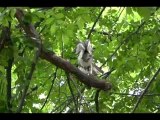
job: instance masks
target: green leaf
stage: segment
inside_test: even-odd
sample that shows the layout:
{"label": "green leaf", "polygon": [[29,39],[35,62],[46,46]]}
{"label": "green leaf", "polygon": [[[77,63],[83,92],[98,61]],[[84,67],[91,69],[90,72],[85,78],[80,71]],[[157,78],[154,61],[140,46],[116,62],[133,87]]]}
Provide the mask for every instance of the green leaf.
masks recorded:
{"label": "green leaf", "polygon": [[57,30],[56,27],[57,27],[56,24],[52,24],[50,28],[51,35],[55,34],[56,30]]}
{"label": "green leaf", "polygon": [[0,72],[2,72],[2,74],[5,74],[5,71],[4,66],[0,66]]}
{"label": "green leaf", "polygon": [[11,9],[10,14],[11,18],[14,19],[15,17],[16,9]]}
{"label": "green leaf", "polygon": [[9,25],[8,21],[6,17],[4,17],[2,21],[3,26],[8,27]]}
{"label": "green leaf", "polygon": [[45,18],[45,16],[43,12],[36,12],[35,14],[40,18]]}
{"label": "green leaf", "polygon": [[24,21],[23,19],[24,24],[28,24],[32,23],[32,17],[29,13],[24,16]]}
{"label": "green leaf", "polygon": [[64,32],[62,35],[62,38],[66,45],[67,44],[69,43],[69,39],[68,34],[67,36]]}
{"label": "green leaf", "polygon": [[127,7],[126,10],[127,14],[133,14],[132,8],[131,7]]}
{"label": "green leaf", "polygon": [[59,13],[55,15],[56,19],[60,19],[64,17],[65,16],[61,13]]}
{"label": "green leaf", "polygon": [[80,17],[78,18],[77,19],[76,25],[77,24],[79,29],[83,29],[84,25],[84,23],[83,19],[81,19]]}
{"label": "green leaf", "polygon": [[48,18],[45,20],[45,24],[48,25],[52,23],[53,21],[54,23],[54,19],[52,18]]}
{"label": "green leaf", "polygon": [[150,17],[151,13],[151,9],[146,7],[139,7],[141,8],[137,8],[137,11],[141,17],[142,16],[145,20],[148,20]]}

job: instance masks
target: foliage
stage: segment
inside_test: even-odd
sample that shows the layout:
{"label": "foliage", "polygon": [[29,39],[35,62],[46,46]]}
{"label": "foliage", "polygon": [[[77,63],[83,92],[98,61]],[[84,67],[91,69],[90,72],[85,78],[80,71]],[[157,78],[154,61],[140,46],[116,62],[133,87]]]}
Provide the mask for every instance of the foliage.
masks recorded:
{"label": "foliage", "polygon": [[[45,112],[49,113],[70,112],[84,112],[127,113],[132,111],[135,105],[146,86],[155,74],[158,69],[159,71],[160,63],[160,10],[153,7],[128,7],[124,8],[112,7],[106,7],[95,26],[90,37],[91,42],[95,49],[94,52],[94,62],[106,72],[114,67],[115,69],[107,79],[113,85],[111,91],[100,91],[98,98],[98,111],[95,102],[97,89],[95,88],[88,89],[84,88],[85,85],[76,79],[74,75],[66,73],[65,71],[46,61],[39,58],[36,65],[25,99],[25,103],[21,112],[28,113],[38,113]],[[76,66],[77,64],[77,57],[74,50],[78,40],[86,40],[89,33],[98,16],[102,9],[101,7],[55,7],[53,8],[21,8],[23,11],[25,16],[23,22],[26,26],[32,23],[41,37],[44,48],[55,52],[59,56]],[[2,30],[5,27],[9,27],[9,23],[11,23],[11,38],[12,44],[0,45],[0,112],[16,112],[20,102],[24,88],[27,83],[28,75],[30,72],[32,63],[34,60],[37,49],[23,29],[15,16],[16,8],[9,7],[11,8],[0,8],[0,22],[1,26],[0,35],[2,36]],[[136,110],[136,112],[159,112],[160,100],[160,89],[159,85],[160,79],[160,75],[158,74],[143,97]],[[11,71],[11,98],[9,100],[7,90],[9,92],[7,76],[7,68],[9,65],[9,61],[14,58]],[[2,38],[0,36],[0,43],[2,43]],[[11,107],[8,104],[8,100],[10,101]]]}

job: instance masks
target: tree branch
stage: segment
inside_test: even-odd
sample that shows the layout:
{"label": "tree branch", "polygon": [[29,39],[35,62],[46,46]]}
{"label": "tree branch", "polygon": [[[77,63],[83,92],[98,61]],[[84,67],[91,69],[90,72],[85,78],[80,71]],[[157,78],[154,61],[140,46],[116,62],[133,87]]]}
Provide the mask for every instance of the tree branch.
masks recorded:
{"label": "tree branch", "polygon": [[70,80],[70,76],[66,71],[67,81],[68,85],[73,99],[73,101],[75,105],[75,109],[78,114],[78,107],[75,96],[74,97],[74,93],[71,86],[70,82],[71,78]]}
{"label": "tree branch", "polygon": [[23,91],[21,100],[20,101],[18,106],[17,113],[21,112],[22,110],[22,108],[24,104],[25,98],[27,94],[28,89],[30,84],[30,82],[32,78],[33,73],[35,69],[36,64],[38,59],[38,54],[36,54],[36,60],[32,62],[31,67],[30,73],[29,74],[26,80],[25,87]]}
{"label": "tree branch", "polygon": [[108,36],[112,35],[108,32],[100,31],[102,32],[100,32],[95,29],[93,29],[92,32],[96,32],[103,35],[110,35]]}
{"label": "tree branch", "polygon": [[[128,41],[132,35],[133,37],[134,34],[138,34],[136,33],[141,29],[139,28],[143,27],[146,22],[147,21],[143,21],[134,32],[127,36],[127,38],[120,43],[120,44],[115,50],[112,55],[107,58],[107,60],[99,67],[101,68],[107,63],[109,59],[111,59],[120,48],[123,44],[124,46],[124,43]],[[160,8],[157,7],[155,11],[155,12],[151,13],[150,17],[151,16],[154,15],[157,10]],[[123,11],[123,10],[122,9],[122,11]],[[121,16],[121,13],[120,14]]]}
{"label": "tree branch", "polygon": [[[110,94],[114,94],[126,96],[131,96],[138,97],[142,95],[137,94],[124,93],[122,93],[110,92],[112,93]],[[147,94],[143,95],[148,97],[149,96],[160,96],[160,93],[155,93],[151,94]]]}
{"label": "tree branch", "polygon": [[2,24],[2,31],[0,39],[0,53],[1,51],[6,45],[9,49],[10,54],[11,52],[11,56],[9,56],[9,59],[7,61],[8,65],[6,67],[5,65],[6,73],[7,87],[6,85],[7,90],[6,88],[7,94],[7,98],[6,96],[7,100],[7,106],[8,112],[12,112],[11,109],[12,108],[11,101],[11,96],[12,98],[11,91],[12,76],[11,78],[12,73],[11,70],[12,70],[12,66],[14,59],[13,54],[13,50],[11,49],[13,46],[13,44],[11,38],[11,29],[10,31],[11,24],[12,23],[8,22],[9,26],[8,27],[4,27]]}
{"label": "tree branch", "polygon": [[143,97],[147,91],[151,84],[155,79],[158,74],[159,74],[160,70],[160,68],[159,68],[152,78],[148,83],[145,89],[144,90],[136,103],[136,104],[133,109],[131,113],[134,113],[138,106],[142,100]]}
{"label": "tree branch", "polygon": [[53,78],[51,86],[45,101],[43,105],[40,110],[42,110],[46,104],[49,97],[52,89],[53,87],[54,82],[57,76],[57,72],[58,68],[57,66],[54,74],[54,78]]}
{"label": "tree branch", "polygon": [[12,73],[11,72],[12,66],[14,59],[14,57],[10,58],[8,61],[8,65],[6,71],[7,85],[7,100],[8,112],[12,112],[11,109],[12,108],[11,101],[12,94],[11,93],[11,84],[12,76],[11,78]]}
{"label": "tree branch", "polygon": [[[7,102],[8,112],[12,112],[11,109],[12,108],[11,101],[12,94],[11,93],[11,82],[12,78],[11,76],[12,74],[11,69],[12,71],[12,66],[14,59],[13,54],[13,50],[12,52],[11,50],[12,54],[13,55],[9,56],[8,62],[7,60],[8,64],[6,68],[6,72],[7,86]],[[7,27],[3,27],[2,32],[2,38],[1,36],[2,40],[1,38],[2,42],[2,50],[4,46],[14,47],[13,46],[13,44],[11,38],[11,32],[10,30],[11,24],[9,21],[9,26]]]}
{"label": "tree branch", "polygon": [[115,50],[112,54],[113,55],[110,55],[107,59],[100,67],[101,69],[108,61],[109,60],[113,57],[123,44],[125,44],[131,37],[132,36],[138,32],[143,25],[144,27],[145,22],[146,21],[142,22],[134,32],[128,35],[126,39],[121,42],[120,44]]}
{"label": "tree branch", "polygon": [[[62,103],[54,109],[51,111],[51,113],[54,112],[59,108],[62,106],[66,103],[66,105],[65,106],[69,106],[73,100],[72,96],[69,96],[65,102]],[[76,93],[74,96],[77,97],[77,98],[81,96],[81,94],[85,90],[85,87],[84,87],[81,89],[81,92]],[[62,109],[62,112],[64,109]],[[67,103],[66,102],[67,102]],[[65,107],[64,107],[65,108]]]}
{"label": "tree branch", "polygon": [[[78,101],[79,103],[80,101],[80,105],[77,107],[79,107],[80,110],[80,107],[82,98],[87,107],[89,111],[89,112],[93,112],[92,111],[89,106],[89,105],[85,100],[82,94],[83,94],[84,91],[86,87],[85,85],[83,90],[83,87],[80,91],[78,87],[78,86],[73,79],[71,75],[70,77],[70,81],[71,80],[74,86],[77,90],[77,91],[79,94],[76,99],[77,101],[77,105],[78,105]],[[78,97],[79,97],[79,101],[78,100]]]}
{"label": "tree branch", "polygon": [[[109,34],[113,29],[113,28],[117,23],[121,15],[125,8],[125,7],[121,10],[121,9],[121,7],[118,12],[119,14],[119,11],[120,13],[119,15],[115,21],[113,26],[111,30],[110,29]],[[120,10],[122,11],[120,12]]]}
{"label": "tree branch", "polygon": [[[36,32],[32,32],[36,29],[35,28],[29,25],[30,26],[28,30],[27,27],[25,30],[31,33],[32,34],[29,34],[31,39],[36,41],[40,44],[34,43],[36,44],[38,49],[37,49],[34,60],[33,61],[31,65],[31,69],[29,74],[26,80],[25,87],[22,94],[22,97],[19,103],[17,111],[18,113],[22,111],[22,108],[24,104],[25,98],[27,94],[28,89],[30,84],[30,82],[32,78],[32,76],[36,66],[36,64],[38,61],[38,59],[41,53],[42,46],[40,45],[42,45],[42,41],[39,39],[37,38],[39,38],[38,34]],[[25,26],[21,23],[22,21],[21,19],[21,22],[19,21],[22,26]],[[40,41],[37,41],[37,39],[38,39]]]}
{"label": "tree branch", "polygon": [[10,38],[10,33],[11,35],[10,30],[8,27],[2,27],[2,30],[0,38],[0,53],[2,49],[6,46],[10,45],[10,41],[11,43]]}
{"label": "tree branch", "polygon": [[95,96],[95,100],[94,98],[96,107],[96,112],[99,113],[99,101],[98,101],[100,90],[97,90]]}
{"label": "tree branch", "polygon": [[94,28],[100,17],[105,9],[105,7],[103,7],[103,8],[99,14],[92,27],[88,35],[87,39],[89,39],[91,35],[91,33],[92,33]]}
{"label": "tree branch", "polygon": [[[54,52],[46,50],[43,46],[42,44],[41,47],[41,51],[40,58],[44,59],[60,68],[75,75],[81,82],[85,84],[93,87],[98,88],[102,90],[107,90],[111,89],[111,83],[106,83],[105,80],[99,80],[94,77],[94,76],[85,74],[76,67],[60,57],[56,56]],[[34,27],[32,24],[24,24],[23,19],[24,19],[24,15],[23,11],[17,8],[16,14],[15,15],[18,20],[20,24],[28,35],[32,40],[33,44],[35,44],[36,47],[40,46],[40,40],[39,36]]]}

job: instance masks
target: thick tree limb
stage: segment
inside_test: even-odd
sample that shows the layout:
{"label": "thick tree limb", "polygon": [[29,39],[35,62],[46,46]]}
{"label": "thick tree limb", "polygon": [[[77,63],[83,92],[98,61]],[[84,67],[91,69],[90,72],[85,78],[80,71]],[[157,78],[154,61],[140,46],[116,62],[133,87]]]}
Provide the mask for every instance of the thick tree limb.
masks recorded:
{"label": "thick tree limb", "polygon": [[148,83],[146,87],[141,95],[136,103],[136,104],[133,109],[131,113],[134,113],[138,106],[142,100],[143,97],[147,91],[151,84],[155,79],[159,73],[160,71],[160,67],[156,72],[152,78]]}
{"label": "thick tree limb", "polygon": [[0,53],[1,51],[5,46],[9,46],[11,42],[10,39],[10,35],[11,33],[9,28],[7,27],[3,27],[2,30],[0,38]]}
{"label": "thick tree limb", "polygon": [[[99,80],[95,78],[95,77],[91,75],[89,76],[86,74],[85,74],[82,72],[76,67],[60,57],[56,56],[54,52],[46,50],[45,49],[42,45],[41,47],[41,51],[40,58],[44,59],[55,65],[60,68],[68,72],[73,74],[83,83],[90,86],[101,89],[102,90],[107,90],[111,89],[111,83],[106,83],[105,80]],[[33,25],[31,24],[24,24],[23,20],[24,18],[24,14],[22,10],[18,9],[17,10],[15,15],[18,20],[20,24],[23,28],[24,30],[32,40],[32,41],[37,47],[40,46],[41,42],[40,44],[40,38]]]}
{"label": "thick tree limb", "polygon": [[73,74],[83,83],[89,86],[96,87],[94,88],[99,88],[103,90],[107,90],[111,89],[111,84],[109,83],[107,83],[103,80],[98,80],[93,76],[92,75],[88,76],[89,75],[85,74],[79,70],[79,69],[63,59],[57,56],[53,53],[48,52],[44,51],[42,51],[40,58],[41,56],[41,58],[46,60],[52,63],[60,68]]}
{"label": "thick tree limb", "polygon": [[16,14],[15,15],[19,22],[21,27],[23,28],[27,35],[27,36],[31,38],[32,39],[31,43],[32,41],[34,45],[35,44],[36,47],[39,47],[41,45],[41,41],[38,33],[35,29],[35,28],[32,24],[28,24],[27,22],[27,25],[24,21],[24,16],[25,16],[22,10],[17,8]]}
{"label": "thick tree limb", "polygon": [[[14,59],[14,57],[13,56],[9,56],[9,59],[7,61],[8,65],[6,67],[5,65],[6,72],[6,76],[7,84],[6,88],[7,94],[6,99],[7,97],[7,106],[8,112],[12,112],[11,108],[12,110],[11,99],[12,95],[11,90],[11,79],[12,81],[11,77],[12,79],[11,74],[12,76],[11,72],[12,66]],[[1,51],[1,50],[5,48],[5,46],[8,47],[12,47],[13,44],[11,38],[11,32],[10,30],[11,24],[9,21],[9,26],[7,27],[2,26],[2,32],[0,38],[0,53]]]}
{"label": "thick tree limb", "polygon": [[[10,57],[7,62],[8,62],[8,65],[6,67],[6,72],[7,86],[7,102],[8,112],[12,112],[11,108],[12,110],[11,100],[12,94],[11,89],[12,75],[11,77],[12,73],[11,71],[12,69],[12,65],[14,61],[14,57],[12,56],[10,56]],[[2,37],[1,35],[2,40],[1,38],[2,42],[2,46],[3,46],[2,48],[2,50],[5,45],[8,46],[12,47],[13,45],[11,38],[11,32],[10,30],[11,24],[9,21],[9,27],[4,27],[2,31]]]}

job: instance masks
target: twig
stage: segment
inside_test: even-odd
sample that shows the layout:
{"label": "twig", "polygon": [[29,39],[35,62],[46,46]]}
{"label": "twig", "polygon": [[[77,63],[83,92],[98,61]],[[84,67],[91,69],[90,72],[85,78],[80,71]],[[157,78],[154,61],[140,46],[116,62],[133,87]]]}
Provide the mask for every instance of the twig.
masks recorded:
{"label": "twig", "polygon": [[[118,23],[117,22],[119,19],[121,15],[125,8],[126,7],[124,7],[115,21],[113,26],[114,26]],[[112,30],[112,29],[108,32],[110,33]],[[120,12],[121,7],[119,10]]]}
{"label": "twig", "polygon": [[102,31],[100,32],[95,29],[93,29],[92,32],[96,32],[103,35],[111,35],[109,34],[111,33]]}
{"label": "twig", "polygon": [[53,87],[54,82],[57,76],[57,72],[58,68],[57,66],[54,74],[54,78],[53,78],[51,86],[47,96],[44,103],[43,104],[43,105],[40,110],[42,110],[46,104],[49,97],[52,89]]}
{"label": "twig", "polygon": [[70,81],[71,80],[70,77],[69,73],[66,73],[67,78],[67,82],[72,96],[74,104],[75,104],[75,109],[77,113],[78,111],[78,106],[75,98],[74,93],[71,86]]}
{"label": "twig", "polygon": [[[96,26],[92,27],[91,31],[89,32],[96,32],[103,35],[108,35],[109,39],[112,41],[111,35],[113,34],[111,34],[112,28],[110,31],[106,32],[102,31],[103,32],[99,32],[93,28]],[[124,9],[124,7],[121,12],[117,18],[113,26],[116,25],[116,24],[119,19],[119,18],[121,15]],[[96,20],[95,22],[97,22]],[[120,11],[120,10],[119,9],[119,11]],[[119,34],[118,33],[118,35],[119,35]]]}
{"label": "twig", "polygon": [[[6,72],[7,86],[7,102],[8,112],[12,112],[11,109],[12,108],[11,101],[12,94],[11,93],[11,86],[12,80],[11,82],[12,78],[11,76],[12,74],[11,69],[12,71],[12,65],[14,61],[14,57],[12,56],[10,56],[9,60],[6,62],[8,62],[8,66],[6,68]],[[11,30],[10,32],[11,27],[11,23],[9,21],[9,27],[4,27],[3,30],[4,31],[8,32],[7,33],[6,32],[4,36],[5,44],[5,45],[12,46],[13,46],[13,44],[11,38]],[[3,31],[2,34],[4,34]],[[11,52],[13,52],[12,50]]]}
{"label": "twig", "polygon": [[[85,101],[85,100],[82,94],[84,92],[85,88],[85,87],[80,90],[79,90],[77,85],[76,85],[74,80],[72,80],[74,79],[70,77],[70,81],[71,79],[74,86],[77,90],[78,94],[79,92],[79,97],[81,101],[83,99],[84,102],[88,108],[88,109],[91,113],[92,111],[90,108],[88,103],[86,102]],[[78,104],[78,96],[77,98],[77,106]]]}
{"label": "twig", "polygon": [[[135,34],[137,34],[137,33],[142,26],[145,26],[143,25],[147,22],[145,21],[143,21],[134,32],[129,35],[128,36],[125,40],[120,43],[120,44],[116,49],[113,54],[109,57],[107,59],[101,66],[100,68],[101,68],[107,63],[109,59],[111,59],[120,48],[128,39],[130,39],[131,36]],[[158,6],[155,11],[155,12],[151,13],[150,17],[151,16],[154,15],[157,10],[160,8]]]}
{"label": "twig", "polygon": [[[87,107],[89,111],[90,112],[94,111],[90,108],[90,106],[87,101],[87,103],[85,99],[82,94],[83,94],[84,90],[85,90],[86,86],[84,86],[84,88],[82,88],[82,90],[80,92],[78,88],[79,98],[81,99],[79,100],[81,104],[81,100],[83,100],[84,101],[84,103]],[[72,80],[73,83],[75,82]],[[79,99],[77,98],[77,99]],[[77,101],[78,101],[78,100]]]}
{"label": "twig", "polygon": [[14,57],[13,57],[8,60],[8,64],[6,72],[7,84],[7,100],[8,112],[12,112],[11,109],[12,108],[11,101],[12,94],[11,93],[11,79],[12,81],[11,77],[12,79],[11,74],[12,76],[11,72],[12,66],[14,59]]}
{"label": "twig", "polygon": [[[95,97],[94,101],[95,99],[96,112],[99,113],[99,101],[98,103],[99,94],[101,90],[99,89],[97,90],[96,91]],[[109,76],[112,72],[112,71],[116,70],[113,68],[108,72],[107,72],[100,76],[100,77],[105,78],[105,79],[109,77]]]}
{"label": "twig", "polygon": [[39,51],[38,53],[39,49],[36,53],[36,57],[34,62],[34,59],[31,65],[31,69],[29,74],[26,80],[26,84],[25,82],[26,85],[23,91],[21,100],[20,101],[18,106],[17,113],[21,112],[22,111],[22,107],[23,107],[26,95],[30,84],[30,82],[32,78],[33,73],[35,69],[36,64],[38,60],[39,54],[38,55]]}
{"label": "twig", "polygon": [[131,113],[134,113],[138,106],[142,100],[143,97],[147,91],[151,84],[155,79],[158,74],[159,74],[160,70],[160,68],[159,68],[152,78],[148,83],[146,87],[139,98],[134,107]]}
{"label": "twig", "polygon": [[111,70],[107,71],[109,72],[106,72],[99,77],[101,77],[105,79],[109,77],[111,73],[116,69],[112,68],[111,67]]}
{"label": "twig", "polygon": [[95,100],[94,98],[96,107],[96,112],[99,113],[99,104],[98,100],[100,91],[99,88],[96,92],[95,96]]}
{"label": "twig", "polygon": [[134,32],[128,35],[126,39],[121,42],[120,44],[115,50],[112,54],[113,55],[110,55],[107,59],[100,67],[101,69],[108,61],[109,60],[113,57],[120,48],[122,45],[126,43],[126,41],[128,41],[131,37],[132,36],[135,34],[137,34],[137,33],[140,29],[143,25],[144,27],[145,22],[146,21],[142,22]]}
{"label": "twig", "polygon": [[[43,83],[38,86],[37,85],[30,89],[32,90],[28,92],[26,96],[28,96],[32,93],[37,90],[41,87],[45,87],[44,86],[47,80],[50,80],[51,78],[54,74],[55,73],[51,74],[48,78],[49,79],[46,79]],[[47,78],[45,77],[40,77],[43,78]],[[34,77],[33,76],[33,78],[34,78]]]}
{"label": "twig", "polygon": [[88,35],[87,39],[89,39],[91,35],[91,33],[92,33],[94,28],[100,17],[105,9],[105,7],[103,7],[103,8],[99,14],[92,27]]}
{"label": "twig", "polygon": [[[53,109],[50,113],[52,113],[56,111],[61,107],[67,102],[68,102],[67,105],[63,107],[65,108],[60,111],[63,111],[66,107],[66,106],[70,106],[69,105],[72,101],[73,100],[72,96],[69,96],[68,99],[63,102],[58,106]],[[60,113],[61,113],[62,112],[60,112]]]}
{"label": "twig", "polygon": [[[71,95],[69,98],[68,96],[68,99],[64,102],[62,103],[53,110],[52,109],[51,113],[55,111],[62,106],[68,101],[67,105],[66,106],[69,106],[71,103],[73,99]],[[81,90],[82,93],[85,89],[85,88],[84,86]],[[76,96],[75,94],[75,96],[79,97],[80,95],[78,92]],[[63,111],[65,109],[60,110]],[[67,107],[63,107],[65,108]]]}
{"label": "twig", "polygon": [[[111,92],[111,94],[114,94],[127,96],[133,96],[138,97],[142,95],[138,94],[139,95],[135,94],[125,93],[119,93]],[[160,94],[158,93],[154,93],[156,94],[145,94],[144,96],[148,97],[149,96],[160,96]]]}
{"label": "twig", "polygon": [[[80,97],[81,97],[83,98],[80,98],[84,100],[84,98],[82,96],[81,93],[83,93],[85,89],[85,88],[84,86],[81,90],[81,92],[78,92],[77,98]],[[70,102],[66,104],[68,105],[63,106],[65,107],[59,112],[61,113],[66,107],[66,106],[70,105],[72,101],[68,101]],[[90,108],[89,107],[88,103],[85,102],[85,103],[87,106],[90,112],[92,112]],[[71,100],[73,100],[72,98]],[[72,110],[71,109],[71,111],[72,111]]]}

